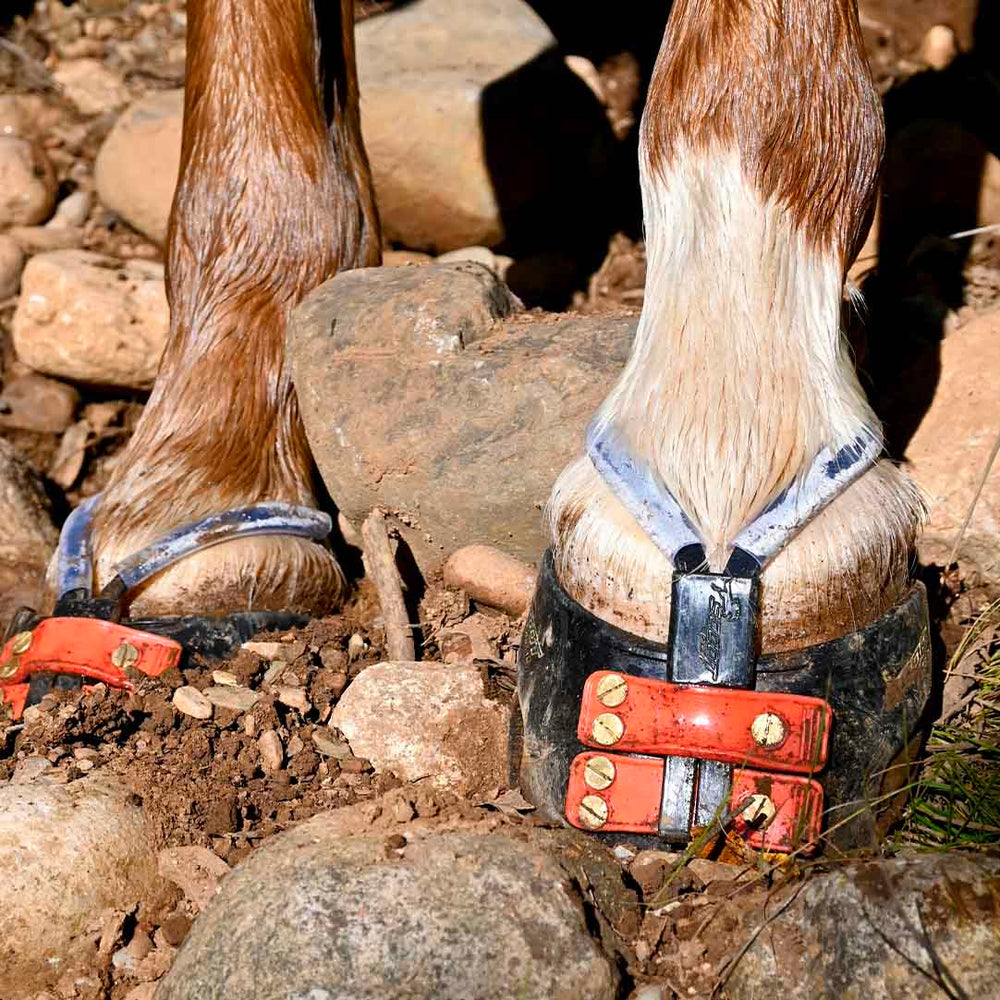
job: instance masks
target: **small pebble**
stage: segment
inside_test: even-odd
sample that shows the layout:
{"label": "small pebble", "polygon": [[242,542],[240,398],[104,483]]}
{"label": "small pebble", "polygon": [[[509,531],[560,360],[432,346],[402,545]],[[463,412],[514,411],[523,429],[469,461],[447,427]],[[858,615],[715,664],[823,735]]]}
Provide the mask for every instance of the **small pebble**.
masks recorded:
{"label": "small pebble", "polygon": [[359,658],[365,651],[367,644],[362,636],[358,633],[353,633],[350,638],[348,644],[348,662],[352,662]]}
{"label": "small pebble", "polygon": [[89,191],[78,190],[69,195],[58,204],[53,218],[46,224],[48,228],[79,228],[87,221],[93,202],[93,196]]}
{"label": "small pebble", "polygon": [[321,648],[319,653],[321,662],[324,668],[342,673],[347,663],[347,654],[335,644],[328,643]]}
{"label": "small pebble", "polygon": [[458,549],[448,559],[443,570],[445,584],[449,587],[464,590],[474,601],[503,610],[513,617],[519,617],[527,608],[534,592],[536,573],[535,568],[496,548],[484,545],[473,545]]}
{"label": "small pebble", "polygon": [[296,735],[291,738],[288,743],[286,749],[287,756],[291,758],[302,752],[305,748],[305,744],[300,737]]}
{"label": "small pebble", "polygon": [[165,920],[160,929],[167,944],[176,947],[181,944],[191,927],[191,920],[183,914],[174,914]]}
{"label": "small pebble", "polygon": [[347,758],[340,759],[340,763],[341,771],[346,774],[361,774],[372,771],[373,767],[370,761],[366,759],[352,756]]}
{"label": "small pebble", "polygon": [[281,769],[284,758],[284,751],[280,737],[272,728],[262,733],[256,743],[261,756],[261,765],[264,772],[270,774],[277,772]]}
{"label": "small pebble", "polygon": [[32,781],[52,769],[52,764],[48,759],[42,756],[30,756],[18,762],[14,769],[11,780],[13,784],[24,784]]}
{"label": "small pebble", "polygon": [[293,708],[304,714],[310,710],[312,706],[308,700],[305,691],[300,687],[285,687],[283,686],[276,689],[276,698],[280,703]]}
{"label": "small pebble", "polygon": [[273,661],[265,673],[263,680],[263,684],[272,684],[277,682],[281,677],[286,668],[286,664],[280,661]]}
{"label": "small pebble", "polygon": [[317,729],[312,732],[312,741],[319,753],[340,760],[346,759],[353,756],[351,749],[347,742],[335,739],[328,731]]}
{"label": "small pebble", "polygon": [[238,686],[232,686],[220,685],[207,688],[204,693],[205,697],[216,707],[241,712],[250,711],[262,696],[246,687]]}
{"label": "small pebble", "polygon": [[193,686],[183,686],[175,690],[172,699],[173,706],[182,713],[197,719],[208,719],[212,716],[213,710],[212,702],[203,693]]}
{"label": "small pebble", "polygon": [[214,670],[212,676],[216,685],[229,686],[234,687],[238,685],[238,680],[236,676],[230,672],[221,670]]}

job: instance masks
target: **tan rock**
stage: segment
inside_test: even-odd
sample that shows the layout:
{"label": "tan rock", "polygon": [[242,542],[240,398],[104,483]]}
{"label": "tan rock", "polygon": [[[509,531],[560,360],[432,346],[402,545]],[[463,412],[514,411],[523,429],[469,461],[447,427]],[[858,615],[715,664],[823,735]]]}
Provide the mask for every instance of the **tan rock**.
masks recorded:
{"label": "tan rock", "polygon": [[179,169],[183,94],[181,89],[155,92],[134,104],[121,115],[102,147],[95,163],[95,182],[100,202],[152,240],[162,245],[165,241],[168,216]]}
{"label": "tan rock", "polygon": [[16,295],[20,286],[21,277],[25,264],[25,254],[19,243],[9,235],[0,234],[0,301]]}
{"label": "tan rock", "polygon": [[355,755],[371,761],[377,771],[391,770],[405,781],[430,780],[434,785],[471,794],[488,791],[503,783],[506,770],[506,744],[509,710],[485,697],[480,671],[472,666],[409,662],[383,662],[364,669],[346,690],[331,715],[330,725],[342,731]]}
{"label": "tan rock", "polygon": [[33,225],[44,222],[50,215],[54,206],[57,190],[56,178],[51,164],[41,147],[28,139],[0,134],[0,229],[13,225]]}
{"label": "tan rock", "polygon": [[204,720],[210,718],[213,713],[213,704],[202,692],[192,686],[187,685],[177,688],[174,692],[172,698],[172,704],[179,711],[191,717]]}
{"label": "tan rock", "polygon": [[10,238],[16,241],[24,253],[32,255],[63,250],[79,249],[83,244],[83,229],[47,225],[41,226],[11,226],[7,231]]}
{"label": "tan rock", "polygon": [[35,256],[28,264],[22,278],[22,291],[12,326],[14,345],[20,359],[37,371],[74,381],[134,388],[148,388],[153,382],[166,337],[169,317],[164,288],[162,265],[146,261],[122,261],[83,251],[67,250]]}
{"label": "tan rock", "polygon": [[77,228],[84,225],[89,215],[93,202],[93,196],[91,192],[83,190],[78,190],[64,198],[57,206],[54,216],[46,225],[51,228]]}
{"label": "tan rock", "polygon": [[272,728],[263,732],[256,742],[261,758],[261,767],[267,775],[280,771],[284,760],[284,749],[280,737]]}
{"label": "tan rock", "polygon": [[70,385],[35,374],[27,374],[14,379],[5,385],[0,400],[0,428],[13,428],[30,430],[40,433],[62,433],[71,425],[79,400],[79,393]]}
{"label": "tan rock", "polygon": [[53,78],[63,89],[66,95],[84,115],[96,115],[117,110],[130,101],[130,94],[121,76],[96,59],[83,58],[63,61],[53,73]]}
{"label": "tan rock", "polygon": [[[942,341],[940,358],[941,372],[931,405],[905,450],[910,472],[926,493],[930,508],[930,519],[921,542],[921,552],[941,564],[947,560],[967,512],[978,489],[998,435],[996,385],[1000,375],[1000,309],[972,319]],[[1000,581],[1000,462],[996,462],[979,496],[962,546],[992,581]]]}
{"label": "tan rock", "polygon": [[4,943],[4,959],[0,966],[0,996],[13,996],[28,975],[53,973],[53,958],[65,970],[84,957],[93,960],[94,937],[83,932],[95,915],[107,910],[130,910],[139,899],[157,905],[168,889],[156,873],[157,834],[128,788],[105,775],[96,774],[65,785],[42,781],[19,785],[0,785],[0,938]]}
{"label": "tan rock", "polygon": [[943,70],[952,62],[958,53],[957,39],[954,31],[950,26],[939,24],[931,27],[927,32],[920,46],[919,57],[922,61],[935,70]]}
{"label": "tan rock", "polygon": [[534,592],[537,569],[492,546],[474,545],[462,548],[451,555],[444,566],[444,579],[447,586],[463,590],[475,601],[504,610],[513,617],[518,617],[526,611]]}
{"label": "tan rock", "polygon": [[230,871],[229,866],[209,849],[200,846],[166,848],[160,851],[156,859],[159,875],[178,886],[190,902],[200,909],[207,905],[218,891],[220,882]]}
{"label": "tan rock", "polygon": [[434,262],[434,258],[429,254],[420,251],[404,250],[394,250],[390,249],[383,251],[383,266],[427,265]]}

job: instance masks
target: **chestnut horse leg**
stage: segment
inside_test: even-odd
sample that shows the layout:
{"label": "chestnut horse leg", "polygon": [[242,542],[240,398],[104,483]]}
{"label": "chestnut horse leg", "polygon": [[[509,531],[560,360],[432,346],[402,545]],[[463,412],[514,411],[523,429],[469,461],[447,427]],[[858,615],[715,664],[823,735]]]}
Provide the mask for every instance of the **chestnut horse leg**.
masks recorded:
{"label": "chestnut horse leg", "polygon": [[[341,269],[380,263],[380,237],[369,171],[361,139],[353,45],[353,0],[315,4],[310,0],[189,0],[187,69],[181,165],[167,241],[167,289],[171,312],[170,331],[156,384],[137,429],[104,494],[93,523],[97,584],[105,584],[118,560],[176,527],[201,516],[263,501],[314,504],[312,463],[285,361],[285,335],[290,312],[305,294]],[[342,574],[327,548],[303,538],[267,537],[227,542],[190,557],[154,577],[132,601],[133,614],[266,609],[327,610],[342,589]]]}
{"label": "chestnut horse leg", "polygon": [[[839,329],[845,276],[868,228],[883,143],[883,119],[863,50],[855,0],[674,0],[642,122],[640,162],[648,260],[645,300],[630,360],[597,416],[598,425],[619,427],[628,451],[651,469],[672,493],[703,541],[711,568],[723,568],[736,534],[800,476],[825,446],[837,453],[862,427],[877,436],[879,427],[858,383]],[[874,621],[899,599],[907,584],[909,556],[922,513],[921,500],[908,480],[887,462],[879,462],[797,535],[762,574],[762,652],[809,646]],[[589,458],[583,456],[565,469],[554,489],[548,512],[557,576],[572,597],[601,618],[654,640],[667,634],[672,566],[603,481]]]}

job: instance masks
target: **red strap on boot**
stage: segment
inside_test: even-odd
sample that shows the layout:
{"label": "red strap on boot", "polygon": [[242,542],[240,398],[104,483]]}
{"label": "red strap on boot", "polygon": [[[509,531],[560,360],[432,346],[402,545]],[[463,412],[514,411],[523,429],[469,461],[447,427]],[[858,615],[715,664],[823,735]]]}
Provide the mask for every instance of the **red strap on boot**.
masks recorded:
{"label": "red strap on boot", "polygon": [[832,716],[829,706],[819,698],[732,688],[677,684],[601,670],[590,675],[585,683],[578,726],[578,738],[585,746],[612,747],[617,751],[691,757],[807,774],[821,770],[826,762]]}
{"label": "red strap on boot", "polygon": [[19,633],[8,640],[0,653],[0,700],[11,706],[13,718],[19,718],[24,709],[31,675],[42,672],[76,675],[94,683],[103,682],[114,687],[131,690],[133,686],[126,671],[131,668],[155,678],[180,661],[182,646],[173,640],[100,619],[59,617],[43,619],[33,630]]}

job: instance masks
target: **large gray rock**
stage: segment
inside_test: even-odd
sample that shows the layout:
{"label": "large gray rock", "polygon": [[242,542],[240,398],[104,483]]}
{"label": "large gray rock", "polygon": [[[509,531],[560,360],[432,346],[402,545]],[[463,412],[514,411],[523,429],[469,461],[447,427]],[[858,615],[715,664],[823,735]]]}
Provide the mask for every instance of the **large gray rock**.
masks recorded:
{"label": "large gray rock", "polygon": [[75,964],[94,960],[97,944],[91,926],[107,910],[129,911],[140,901],[147,903],[163,897],[169,888],[156,872],[156,828],[144,815],[139,801],[119,782],[96,774],[65,785],[49,783],[44,779],[0,786],[0,996],[13,999],[28,982],[54,983]]}
{"label": "large gray rock", "polygon": [[[726,987],[726,996],[739,1000],[779,994],[785,1000],[863,1000],[880,998],[919,1000],[931,996],[981,998],[997,996],[997,970],[1000,966],[1000,915],[996,903],[1000,889],[1000,862],[999,858],[951,853],[849,865],[809,879],[794,901],[766,929],[740,961]],[[782,903],[776,898],[768,909],[775,913]]]}
{"label": "large gray rock", "polygon": [[388,997],[435,1000],[508,1000],[513,997],[580,1000],[616,997],[616,976],[612,964],[588,930],[583,906],[569,871],[547,851],[500,834],[449,833],[420,838],[411,834],[404,851],[387,851],[385,835],[343,836],[336,813],[318,816],[258,850],[224,882],[220,894],[195,923],[157,994],[157,1000],[197,1000],[298,998],[304,1000],[383,1000]]}
{"label": "large gray rock", "polygon": [[546,546],[540,514],[558,473],[582,449],[585,425],[625,364],[636,320],[612,316],[510,317],[513,306],[505,286],[483,266],[470,263],[410,268],[367,269],[343,273],[313,292],[295,312],[289,336],[289,356],[308,439],[328,489],[347,518],[358,526],[377,503],[396,513],[399,530],[425,572],[462,545],[489,543],[530,562],[538,559]]}

